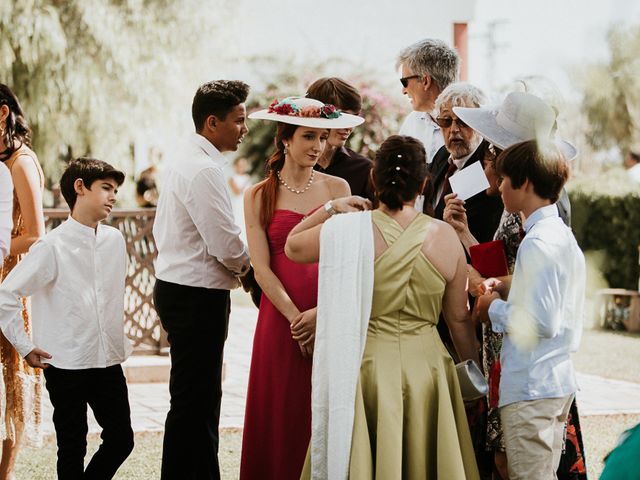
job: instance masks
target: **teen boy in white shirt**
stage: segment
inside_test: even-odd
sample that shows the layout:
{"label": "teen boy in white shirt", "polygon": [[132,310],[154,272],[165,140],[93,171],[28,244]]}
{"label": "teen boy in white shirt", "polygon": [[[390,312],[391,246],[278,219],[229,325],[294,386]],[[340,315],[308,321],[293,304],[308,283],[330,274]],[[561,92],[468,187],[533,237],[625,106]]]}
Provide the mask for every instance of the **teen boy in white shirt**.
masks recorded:
{"label": "teen boy in white shirt", "polygon": [[[71,210],[68,220],[36,242],[25,257],[12,271],[0,286],[0,327],[7,338],[32,367],[43,368],[48,392],[53,406],[53,416],[58,448],[57,473],[60,480],[82,478],[111,479],[133,449],[133,432],[131,428],[127,387],[121,364],[131,352],[131,344],[125,335],[123,318],[126,268],[126,248],[123,236],[116,228],[99,224],[112,211],[118,189],[124,180],[124,174],[105,162],[87,158],[81,158],[69,164],[60,181],[62,193]],[[87,422],[87,404],[102,428],[102,443],[85,469]],[[20,297],[31,297],[33,325],[31,338],[25,333],[19,313],[22,307]]]}
{"label": "teen boy in white shirt", "polygon": [[244,82],[219,80],[200,85],[193,99],[192,113],[195,129],[178,157],[165,173],[153,228],[158,254],[155,264],[156,282],[154,289],[154,303],[170,344],[171,368],[169,385],[171,404],[165,424],[162,459],[161,479],[194,478],[201,480],[220,479],[218,460],[218,429],[222,391],[221,378],[224,342],[226,338],[230,309],[230,290],[240,286],[238,278],[249,270],[249,257],[240,236],[241,230],[235,223],[229,192],[222,168],[228,162],[222,153],[236,150],[247,131],[245,102],[250,88]]}
{"label": "teen boy in white shirt", "polygon": [[506,301],[501,299],[508,289],[494,279],[488,282],[494,289],[478,299],[477,314],[482,321],[490,321],[493,331],[504,334],[501,356],[500,411],[510,480],[546,480],[555,478],[564,442],[564,427],[577,385],[570,354],[577,350],[581,337],[585,282],[585,264],[584,257],[571,231],[560,218],[555,203],[568,176],[568,166],[558,149],[550,145],[541,147],[534,140],[517,144],[504,151],[497,160],[496,168],[502,179],[500,190],[505,208],[510,213],[522,211],[526,218],[524,229],[526,234],[518,249],[513,277]]}

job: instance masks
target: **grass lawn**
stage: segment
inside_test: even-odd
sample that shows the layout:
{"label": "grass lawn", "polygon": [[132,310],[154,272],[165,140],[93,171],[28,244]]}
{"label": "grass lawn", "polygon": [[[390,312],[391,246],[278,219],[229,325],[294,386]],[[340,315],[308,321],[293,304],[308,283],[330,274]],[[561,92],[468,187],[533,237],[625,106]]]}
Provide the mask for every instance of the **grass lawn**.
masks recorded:
{"label": "grass lawn", "polygon": [[[114,478],[118,480],[155,480],[160,478],[160,463],[162,448],[162,433],[142,433],[136,434],[134,451],[120,469]],[[51,480],[56,478],[56,446],[53,438],[47,440],[43,449],[26,448],[19,454],[16,475],[17,480]],[[219,461],[221,465],[222,479],[235,480],[239,477],[239,470],[241,439],[241,431],[228,429],[221,432]],[[94,453],[100,442],[98,435],[91,435],[89,441],[87,460]]]}
{"label": "grass lawn", "polygon": [[[603,467],[602,459],[615,445],[620,434],[625,430],[640,422],[640,415],[618,415],[616,416],[588,416],[581,419],[590,479],[595,480],[599,477]],[[162,433],[142,433],[136,435],[136,444],[133,452],[119,471],[115,478],[119,480],[153,480],[159,478],[162,440]],[[55,478],[55,445],[51,439],[42,449],[24,448],[19,457],[17,472],[17,480],[50,480]],[[241,430],[223,430],[221,435],[220,458],[223,479],[234,480],[238,478],[241,441]],[[96,435],[90,438],[89,453],[93,454],[100,440]]]}

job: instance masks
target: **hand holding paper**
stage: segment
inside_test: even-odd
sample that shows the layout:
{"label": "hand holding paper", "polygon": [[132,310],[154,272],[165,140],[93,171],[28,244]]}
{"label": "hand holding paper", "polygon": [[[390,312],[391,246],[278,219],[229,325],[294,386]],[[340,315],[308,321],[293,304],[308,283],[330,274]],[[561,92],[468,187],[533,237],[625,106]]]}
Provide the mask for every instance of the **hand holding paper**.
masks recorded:
{"label": "hand holding paper", "polygon": [[489,188],[489,183],[482,166],[481,162],[474,162],[474,163],[452,175],[449,179],[452,191],[458,194],[458,198],[465,200]]}

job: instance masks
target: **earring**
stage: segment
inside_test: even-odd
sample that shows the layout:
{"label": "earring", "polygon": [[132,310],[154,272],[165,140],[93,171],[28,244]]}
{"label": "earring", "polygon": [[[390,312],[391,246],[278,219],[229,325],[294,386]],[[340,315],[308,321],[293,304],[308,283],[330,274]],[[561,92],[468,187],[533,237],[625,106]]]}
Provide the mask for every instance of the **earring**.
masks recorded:
{"label": "earring", "polygon": [[284,145],[284,149],[283,152],[285,156],[288,152],[288,145]]}

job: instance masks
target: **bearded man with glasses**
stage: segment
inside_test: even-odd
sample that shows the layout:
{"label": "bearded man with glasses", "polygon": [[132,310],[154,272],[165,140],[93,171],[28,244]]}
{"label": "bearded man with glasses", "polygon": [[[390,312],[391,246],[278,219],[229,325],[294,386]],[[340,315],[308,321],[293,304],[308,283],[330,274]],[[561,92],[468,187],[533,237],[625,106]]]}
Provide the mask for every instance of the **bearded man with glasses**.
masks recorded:
{"label": "bearded man with glasses", "polygon": [[[478,108],[486,101],[482,91],[470,84],[461,82],[449,85],[439,96],[436,101],[435,112],[436,116],[435,120],[441,129],[445,144],[436,154],[430,166],[430,179],[426,187],[423,212],[442,220],[445,206],[445,195],[451,193],[449,178],[459,171],[479,161],[484,166],[484,158],[487,153],[488,143],[476,132],[461,120],[453,111],[454,107]],[[484,191],[466,200],[464,207],[466,212],[470,231],[479,242],[491,241],[498,225],[503,209],[501,198],[488,196]]]}

